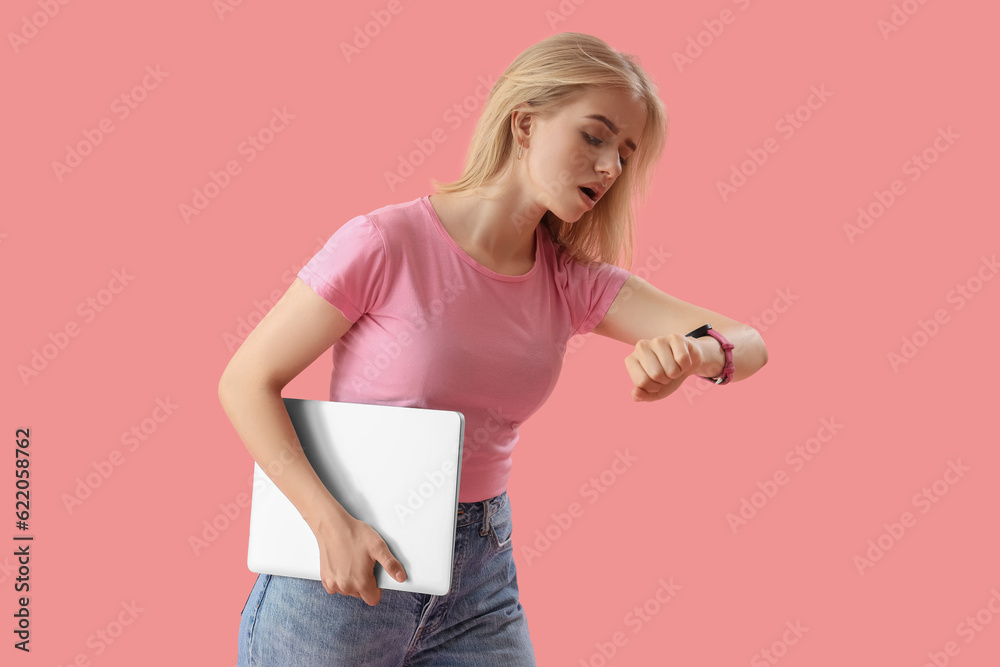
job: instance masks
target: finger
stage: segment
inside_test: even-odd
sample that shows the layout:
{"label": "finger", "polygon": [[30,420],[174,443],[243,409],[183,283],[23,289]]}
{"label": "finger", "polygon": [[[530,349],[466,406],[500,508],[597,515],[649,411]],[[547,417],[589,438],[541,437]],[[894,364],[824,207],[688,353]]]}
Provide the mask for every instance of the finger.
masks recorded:
{"label": "finger", "polygon": [[387,546],[384,546],[384,553],[376,559],[381,564],[387,573],[398,581],[405,581],[406,577],[405,571],[400,562],[392,555]]}
{"label": "finger", "polygon": [[643,389],[639,387],[634,387],[632,393],[632,397],[634,401],[641,402],[645,402],[655,400],[656,394],[652,394]]}
{"label": "finger", "polygon": [[[655,339],[652,346],[660,357],[669,357],[679,370],[675,373],[671,373],[671,378],[676,378],[694,368],[700,364],[700,351],[691,339],[678,335],[673,335]],[[692,353],[692,349],[698,356],[697,360]]]}
{"label": "finger", "polygon": [[674,362],[673,357],[661,352],[662,356],[657,354],[655,345],[650,345],[650,341],[640,341],[636,346],[635,351],[626,358],[626,367],[634,385],[642,388],[651,393],[655,393],[681,373],[679,366]]}
{"label": "finger", "polygon": [[655,338],[646,342],[648,348],[666,375],[665,380],[655,376],[651,378],[664,384],[685,374],[693,367],[693,360],[689,351],[689,344],[685,341],[683,336],[674,335]]}
{"label": "finger", "polygon": [[652,379],[640,359],[641,355],[634,353],[625,358],[625,365],[631,381],[636,389],[640,388],[648,392],[655,392],[662,388],[662,384]]}
{"label": "finger", "polygon": [[321,578],[322,584],[325,590],[330,594],[335,594],[340,592],[336,584],[336,581],[332,574],[328,573],[326,576]]}
{"label": "finger", "polygon": [[387,573],[398,581],[405,581],[405,572],[400,562],[394,556],[385,541],[379,536],[378,542],[372,552],[374,559],[380,564]]}
{"label": "finger", "polygon": [[673,380],[655,393],[647,391],[639,387],[634,387],[632,394],[633,400],[640,402],[650,402],[660,400],[672,394],[682,385],[686,377]]}
{"label": "finger", "polygon": [[361,598],[370,606],[375,606],[380,602],[382,591],[378,588],[373,572],[369,578],[368,576],[359,591]]}

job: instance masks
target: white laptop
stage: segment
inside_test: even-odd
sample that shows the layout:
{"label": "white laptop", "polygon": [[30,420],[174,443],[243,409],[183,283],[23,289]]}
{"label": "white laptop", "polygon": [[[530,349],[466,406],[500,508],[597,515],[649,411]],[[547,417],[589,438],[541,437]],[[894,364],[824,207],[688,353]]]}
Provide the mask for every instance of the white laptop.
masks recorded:
{"label": "white laptop", "polygon": [[[355,518],[373,526],[406,570],[407,580],[399,583],[377,562],[373,569],[378,588],[444,596],[451,588],[465,418],[460,411],[325,401],[282,397],[307,459],[336,500]],[[255,462],[249,531],[248,568],[254,572],[320,580],[319,548],[314,534],[295,507]]]}

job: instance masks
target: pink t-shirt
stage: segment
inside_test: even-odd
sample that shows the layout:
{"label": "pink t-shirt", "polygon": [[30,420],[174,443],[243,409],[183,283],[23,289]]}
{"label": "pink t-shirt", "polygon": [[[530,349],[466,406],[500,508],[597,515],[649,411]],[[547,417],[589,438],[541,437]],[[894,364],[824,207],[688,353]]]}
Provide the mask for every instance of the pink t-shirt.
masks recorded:
{"label": "pink t-shirt", "polygon": [[582,264],[553,242],[541,224],[536,226],[535,264],[522,276],[501,275],[483,266],[466,253],[446,231],[426,195],[408,202],[388,205],[346,221],[297,275],[354,324],[332,348],[333,364],[329,400],[334,401],[457,410],[466,418],[460,485],[459,502],[475,502],[501,494],[507,487],[519,426],[542,406],[557,382],[568,339],[591,331],[601,320],[631,272],[609,263]]}

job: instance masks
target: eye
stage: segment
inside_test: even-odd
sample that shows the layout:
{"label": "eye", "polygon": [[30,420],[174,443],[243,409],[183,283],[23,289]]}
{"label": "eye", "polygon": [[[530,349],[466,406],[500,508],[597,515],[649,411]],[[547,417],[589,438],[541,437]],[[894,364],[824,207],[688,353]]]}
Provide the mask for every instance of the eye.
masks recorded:
{"label": "eye", "polygon": [[[588,143],[595,146],[600,145],[603,141],[583,131],[583,136]],[[619,159],[621,166],[625,166],[628,162],[628,160],[619,156]]]}

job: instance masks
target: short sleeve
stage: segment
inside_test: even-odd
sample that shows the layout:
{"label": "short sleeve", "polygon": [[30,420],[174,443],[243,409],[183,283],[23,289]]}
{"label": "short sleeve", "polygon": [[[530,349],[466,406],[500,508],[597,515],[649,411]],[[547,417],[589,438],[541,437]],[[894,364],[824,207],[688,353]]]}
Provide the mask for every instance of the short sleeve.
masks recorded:
{"label": "short sleeve", "polygon": [[357,321],[363,314],[371,310],[378,301],[385,282],[386,262],[386,250],[380,231],[367,215],[360,215],[351,219],[336,231],[317,254],[296,274],[318,294],[341,311],[352,323]]}
{"label": "short sleeve", "polygon": [[585,264],[574,262],[576,275],[571,283],[575,286],[572,305],[573,321],[576,327],[571,335],[585,335],[600,323],[631,273],[627,270],[610,263],[600,262]]}

